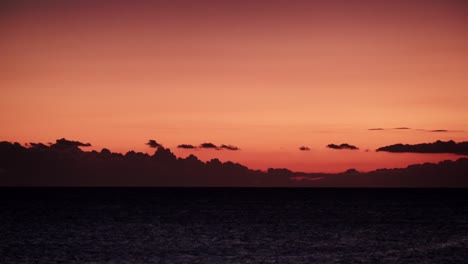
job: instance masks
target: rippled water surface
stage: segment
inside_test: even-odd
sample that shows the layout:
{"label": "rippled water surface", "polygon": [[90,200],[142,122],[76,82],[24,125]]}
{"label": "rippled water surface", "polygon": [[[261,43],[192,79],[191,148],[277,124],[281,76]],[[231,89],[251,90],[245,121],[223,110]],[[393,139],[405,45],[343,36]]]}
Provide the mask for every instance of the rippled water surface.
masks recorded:
{"label": "rippled water surface", "polygon": [[448,263],[466,263],[468,259],[468,190],[454,189],[331,189],[183,188],[2,188],[0,196],[0,263]]}

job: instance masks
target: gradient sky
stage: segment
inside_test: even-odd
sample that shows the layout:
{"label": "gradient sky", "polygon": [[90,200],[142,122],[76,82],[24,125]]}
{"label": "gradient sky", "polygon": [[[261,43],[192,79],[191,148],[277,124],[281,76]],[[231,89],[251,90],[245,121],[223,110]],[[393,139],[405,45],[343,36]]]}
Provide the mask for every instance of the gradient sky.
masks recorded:
{"label": "gradient sky", "polygon": [[[135,151],[152,152],[144,143],[153,138],[183,157],[192,153],[204,160],[215,157],[242,163],[252,168],[284,167],[305,171],[340,171],[352,167],[363,170],[385,167],[399,167],[414,163],[457,158],[453,155],[394,154],[373,152],[376,148],[395,143],[419,143],[445,140],[468,141],[468,5],[462,1],[290,1],[176,1],[50,1],[3,1],[0,5],[0,140],[27,142],[50,142],[62,137],[92,143],[94,149],[108,148],[117,152]],[[238,145],[241,151],[177,150],[179,144],[199,144],[204,142]],[[360,147],[358,151],[325,149],[329,143],[348,143]],[[298,151],[299,146],[309,146],[310,151]],[[428,132],[440,128],[449,132]],[[397,127],[413,128],[408,130],[390,129]],[[374,131],[369,128],[387,128]]]}

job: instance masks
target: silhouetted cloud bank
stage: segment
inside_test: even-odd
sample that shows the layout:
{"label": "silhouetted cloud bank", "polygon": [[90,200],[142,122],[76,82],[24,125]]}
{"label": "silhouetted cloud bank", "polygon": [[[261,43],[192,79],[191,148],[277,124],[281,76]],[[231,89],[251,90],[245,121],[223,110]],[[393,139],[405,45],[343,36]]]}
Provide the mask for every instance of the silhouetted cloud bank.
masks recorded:
{"label": "silhouetted cloud bank", "polygon": [[[300,175],[306,178],[297,179],[301,186],[316,187],[386,187],[401,187],[424,188],[454,187],[458,188],[462,187],[464,188],[468,187],[468,158],[461,158],[455,161],[448,160],[437,163],[428,163],[411,165],[404,168],[384,169],[380,169],[365,173],[361,173],[353,169],[348,170],[342,173],[317,175],[317,174]],[[313,179],[319,176],[323,178],[319,180],[306,180],[309,178]]]}
{"label": "silhouetted cloud bank", "polygon": [[[25,147],[18,143],[0,142],[0,185],[7,186],[276,186],[287,185],[289,180],[286,176],[282,178],[268,177],[264,172],[251,170],[241,164],[230,162],[222,162],[216,158],[207,162],[203,162],[193,155],[183,158],[176,157],[170,150],[153,140],[149,140],[147,144],[151,147],[157,148],[153,155],[129,150],[126,154],[114,153],[105,148],[100,151],[83,151],[75,146],[89,146],[77,141],[59,140],[50,147],[41,143],[28,144],[29,147]],[[226,145],[230,150],[238,147]],[[56,147],[64,145],[73,147]]]}
{"label": "silhouetted cloud bank", "polygon": [[169,149],[150,141],[151,146],[158,146],[153,156],[142,152],[128,151],[125,155],[118,153],[114,153],[105,148],[100,151],[83,151],[78,147],[86,147],[92,144],[62,139],[58,139],[55,144],[30,143],[25,147],[18,143],[0,142],[0,186],[208,186],[240,186],[271,187],[275,186],[292,187],[468,187],[468,159],[462,157],[456,161],[444,161],[437,164],[431,163],[412,165],[402,169],[381,169],[365,173],[350,169],[342,173],[310,173],[294,172],[285,168],[271,168],[266,171],[252,170],[240,164],[231,162],[223,162],[217,159],[204,162],[193,155],[183,158],[176,157]]}
{"label": "silhouetted cloud bank", "polygon": [[339,145],[333,144],[331,144],[327,145],[327,148],[335,149],[340,150],[348,149],[349,150],[357,150],[358,148],[358,147],[345,143]]}
{"label": "silhouetted cloud bank", "polygon": [[451,140],[446,142],[442,141],[438,141],[431,143],[426,143],[410,145],[411,144],[396,144],[382,147],[377,149],[376,151],[382,151],[398,153],[402,153],[406,152],[413,153],[449,153],[463,155],[468,155],[468,142],[463,142],[457,143]]}

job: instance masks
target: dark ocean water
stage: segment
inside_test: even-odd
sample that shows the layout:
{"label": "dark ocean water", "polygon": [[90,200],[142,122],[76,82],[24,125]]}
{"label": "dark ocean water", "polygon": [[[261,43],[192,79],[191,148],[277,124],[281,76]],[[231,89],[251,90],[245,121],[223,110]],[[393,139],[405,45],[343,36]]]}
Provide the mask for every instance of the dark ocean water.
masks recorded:
{"label": "dark ocean water", "polygon": [[0,263],[7,263],[468,263],[468,190],[458,189],[330,189],[214,188],[2,188],[0,198]]}

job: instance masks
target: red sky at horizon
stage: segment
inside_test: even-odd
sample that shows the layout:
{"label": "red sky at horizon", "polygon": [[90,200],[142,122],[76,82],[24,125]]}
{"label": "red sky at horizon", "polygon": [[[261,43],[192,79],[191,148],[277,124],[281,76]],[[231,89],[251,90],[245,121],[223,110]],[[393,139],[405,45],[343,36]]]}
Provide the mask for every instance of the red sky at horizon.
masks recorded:
{"label": "red sky at horizon", "polygon": [[[29,1],[0,3],[0,140],[27,142],[52,142],[61,137],[94,144],[92,149],[108,148],[115,152],[140,151],[153,153],[144,143],[153,138],[180,156],[194,154],[203,160],[217,158],[241,163],[252,168],[284,167],[301,171],[342,171],[349,168],[365,170],[406,166],[413,163],[432,162],[461,157],[447,154],[406,154],[374,153],[375,148],[397,143],[414,144],[445,140],[468,141],[468,30],[467,4],[462,1],[269,1],[174,1],[94,1],[45,2]],[[197,145],[204,142],[239,146],[241,151],[181,150],[175,147],[180,144]],[[348,143],[360,147],[357,151],[326,149],[329,143]],[[309,146],[311,151],[298,151],[299,146]],[[387,128],[381,131],[369,131],[370,128]],[[390,129],[397,127],[411,127],[407,130]],[[442,128],[448,132],[428,132]]]}

